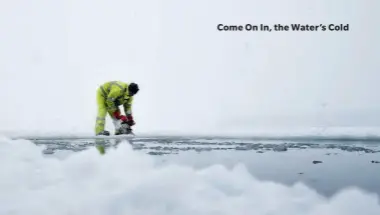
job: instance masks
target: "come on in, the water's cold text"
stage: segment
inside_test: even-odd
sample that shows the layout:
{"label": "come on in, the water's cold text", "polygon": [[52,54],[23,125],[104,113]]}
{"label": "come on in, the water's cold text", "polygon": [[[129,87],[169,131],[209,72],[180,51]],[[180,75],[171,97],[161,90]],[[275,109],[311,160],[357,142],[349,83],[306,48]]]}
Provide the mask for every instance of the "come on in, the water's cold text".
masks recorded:
{"label": "come on in, the water's cold text", "polygon": [[278,31],[315,31],[313,32],[320,31],[331,31],[329,32],[338,31],[349,31],[350,28],[349,24],[320,24],[316,25],[302,24],[292,24],[288,25],[278,24],[271,25],[273,26],[263,24],[257,25],[250,24],[240,25],[232,25],[218,24],[217,26],[217,30],[220,31],[263,31],[267,32]]}

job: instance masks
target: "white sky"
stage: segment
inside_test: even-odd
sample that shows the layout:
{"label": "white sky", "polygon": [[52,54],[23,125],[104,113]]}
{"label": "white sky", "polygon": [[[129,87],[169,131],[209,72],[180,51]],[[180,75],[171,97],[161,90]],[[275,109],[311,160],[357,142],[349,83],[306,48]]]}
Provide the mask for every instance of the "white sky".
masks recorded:
{"label": "white sky", "polygon": [[[162,1],[78,0],[74,1],[14,0],[0,3],[0,131],[81,132],[92,132],[96,115],[95,93],[98,85],[110,80],[137,81],[141,86],[141,93],[136,97],[134,109],[138,131],[172,130],[177,131],[210,131],[224,126],[243,125],[298,125],[302,126],[325,125],[331,126],[354,125],[380,125],[380,118],[379,51],[378,11],[380,3],[374,0],[356,1],[352,0],[318,1],[286,0],[252,1],[233,0],[211,1]],[[350,24],[349,32],[218,32],[215,27],[219,24],[324,24],[337,23]]]}

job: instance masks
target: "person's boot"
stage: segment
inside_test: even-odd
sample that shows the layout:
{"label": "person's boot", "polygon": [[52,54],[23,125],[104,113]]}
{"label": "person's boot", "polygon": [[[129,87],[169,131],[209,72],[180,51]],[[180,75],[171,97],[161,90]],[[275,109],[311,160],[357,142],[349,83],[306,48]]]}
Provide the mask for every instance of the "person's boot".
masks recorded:
{"label": "person's boot", "polygon": [[108,131],[104,131],[106,130],[99,132],[96,136],[102,135],[105,136],[110,136],[110,132]]}

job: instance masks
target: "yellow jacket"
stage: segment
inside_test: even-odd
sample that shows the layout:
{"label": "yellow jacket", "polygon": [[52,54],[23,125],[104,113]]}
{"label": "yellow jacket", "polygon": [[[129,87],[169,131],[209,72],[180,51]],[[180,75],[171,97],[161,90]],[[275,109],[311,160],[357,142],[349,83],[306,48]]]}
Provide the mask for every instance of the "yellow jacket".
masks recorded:
{"label": "yellow jacket", "polygon": [[128,83],[126,83],[119,81],[109,81],[111,82],[107,82],[100,86],[100,89],[102,94],[105,99],[106,106],[108,111],[112,112],[112,113],[118,110],[118,106],[123,105],[124,109],[124,110],[127,115],[132,113],[132,109],[131,111],[133,100],[133,96],[130,96],[128,90]]}

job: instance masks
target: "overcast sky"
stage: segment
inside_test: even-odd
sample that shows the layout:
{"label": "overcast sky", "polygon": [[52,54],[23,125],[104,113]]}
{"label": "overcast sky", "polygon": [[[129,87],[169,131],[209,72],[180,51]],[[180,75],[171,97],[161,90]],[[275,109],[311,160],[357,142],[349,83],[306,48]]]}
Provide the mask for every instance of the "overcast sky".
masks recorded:
{"label": "overcast sky", "polygon": [[[378,11],[380,3],[374,0],[356,1],[352,0],[318,1],[286,0],[253,1],[243,0],[143,1],[99,0],[54,1],[40,0],[14,0],[1,3],[0,10],[0,131],[81,132],[93,132],[96,114],[96,88],[104,82],[112,80],[135,81],[141,85],[141,91],[135,100],[134,111],[137,123],[136,130],[143,132],[162,130],[173,131],[212,131],[228,126],[265,126],[269,125],[330,126],[365,126],[380,125],[380,88],[379,61],[379,39]],[[343,32],[320,31],[316,32],[221,32],[217,30],[217,24],[234,25],[244,25],[248,23],[253,25],[296,24],[349,24],[349,31]]]}

